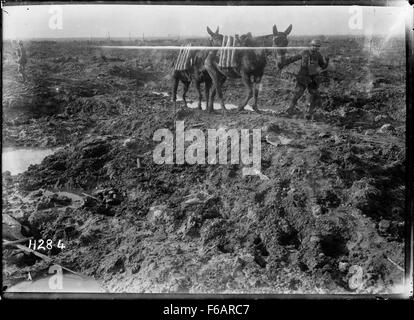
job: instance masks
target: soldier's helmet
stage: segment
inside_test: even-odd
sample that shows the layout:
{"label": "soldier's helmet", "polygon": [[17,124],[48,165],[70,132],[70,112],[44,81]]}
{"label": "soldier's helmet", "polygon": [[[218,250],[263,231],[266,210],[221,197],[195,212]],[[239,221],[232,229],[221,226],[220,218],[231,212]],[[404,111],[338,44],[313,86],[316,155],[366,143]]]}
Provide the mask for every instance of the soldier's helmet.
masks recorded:
{"label": "soldier's helmet", "polygon": [[312,46],[320,47],[321,45],[321,41],[317,39],[313,39],[310,43],[311,47]]}

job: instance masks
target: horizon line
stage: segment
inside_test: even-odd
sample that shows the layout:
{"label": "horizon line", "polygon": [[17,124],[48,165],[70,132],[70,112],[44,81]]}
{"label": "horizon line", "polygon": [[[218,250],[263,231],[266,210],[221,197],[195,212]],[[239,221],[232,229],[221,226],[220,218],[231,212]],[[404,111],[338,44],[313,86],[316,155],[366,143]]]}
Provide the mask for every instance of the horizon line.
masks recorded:
{"label": "horizon line", "polygon": [[[191,38],[208,39],[208,36],[190,35],[183,36],[179,35],[168,35],[166,36],[145,36],[143,40],[141,36],[132,37],[126,36],[116,36],[108,38],[109,37],[103,36],[99,37],[95,36],[85,36],[51,37],[26,37],[18,38],[20,37],[7,38],[3,38],[3,41],[26,40],[72,40],[77,39],[94,40],[94,39],[114,41],[115,40],[129,40],[133,41],[137,40],[142,41],[148,40],[167,39],[183,40],[186,39]],[[360,34],[303,34],[291,35],[290,38],[301,37],[313,37],[340,36],[358,37],[383,36],[387,36],[390,34],[384,33],[377,33],[368,35]],[[399,35],[394,35],[394,37],[399,37],[403,38],[406,36],[403,34]]]}

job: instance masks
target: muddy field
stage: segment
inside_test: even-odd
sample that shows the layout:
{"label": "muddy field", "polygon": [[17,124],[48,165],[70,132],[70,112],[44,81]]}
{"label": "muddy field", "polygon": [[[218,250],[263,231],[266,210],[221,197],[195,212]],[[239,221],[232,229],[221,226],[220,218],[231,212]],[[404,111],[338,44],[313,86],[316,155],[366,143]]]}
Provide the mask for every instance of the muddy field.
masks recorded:
{"label": "muddy field", "polygon": [[[28,272],[34,280],[47,274],[50,261],[97,280],[104,290],[112,292],[225,293],[388,293],[396,291],[402,283],[404,260],[405,76],[404,40],[362,39],[326,37],[322,53],[331,55],[330,75],[322,85],[323,108],[317,111],[314,121],[283,115],[295,86],[292,75],[299,66],[292,64],[279,75],[274,57],[270,56],[259,96],[259,109],[267,109],[261,114],[231,110],[225,115],[179,107],[175,115],[171,97],[171,67],[177,52],[98,49],[99,42],[25,42],[29,57],[27,84],[20,81],[10,43],[4,43],[3,70],[3,148],[60,148],[37,165],[18,175],[3,172],[3,237],[10,241],[23,238],[62,240],[66,248],[42,251],[51,261],[7,245],[3,250],[3,288],[12,286],[26,279]],[[174,129],[174,120],[184,121],[186,128],[213,129],[262,129],[262,176],[242,176],[242,165],[157,165],[152,161],[153,133],[160,128]],[[229,80],[225,88],[226,103],[238,105],[245,92],[241,80]],[[291,46],[304,45],[310,39],[291,37]],[[270,134],[281,142],[270,144],[264,138]],[[197,100],[195,88],[191,86],[189,100]],[[299,101],[299,107],[305,109],[307,95]]]}

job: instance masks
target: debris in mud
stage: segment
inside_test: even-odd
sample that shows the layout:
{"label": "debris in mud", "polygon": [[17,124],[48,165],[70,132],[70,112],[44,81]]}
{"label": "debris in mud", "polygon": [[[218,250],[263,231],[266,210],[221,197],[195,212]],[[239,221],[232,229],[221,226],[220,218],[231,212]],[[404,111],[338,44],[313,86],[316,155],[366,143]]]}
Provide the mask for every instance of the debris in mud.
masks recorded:
{"label": "debris in mud", "polygon": [[167,212],[167,206],[165,205],[158,205],[149,208],[148,217],[148,221],[153,224],[155,225],[160,222],[164,220],[166,220],[169,218],[166,216]]}
{"label": "debris in mud", "polygon": [[344,273],[348,271],[349,265],[349,263],[347,262],[341,261],[340,263],[339,261],[338,268],[339,271]]}
{"label": "debris in mud", "polygon": [[[45,191],[46,192],[42,192],[42,198],[38,200],[36,208],[36,210],[41,210],[51,208],[57,206],[66,206],[70,204],[71,204],[72,200],[68,197],[64,195],[56,193]],[[34,195],[32,192],[32,196]]]}
{"label": "debris in mud", "polygon": [[280,135],[276,136],[272,135],[266,135],[266,137],[265,138],[268,143],[275,146],[283,145],[287,145],[291,143],[294,139],[290,139],[286,137]]}
{"label": "debris in mud", "polygon": [[322,213],[323,212],[321,206],[319,205],[313,205],[311,208],[312,214],[315,218],[319,217]]}
{"label": "debris in mud", "polygon": [[138,147],[139,145],[138,141],[136,139],[132,138],[130,138],[126,139],[123,143],[123,146],[129,149],[134,149]]}
{"label": "debris in mud", "polygon": [[377,116],[373,119],[375,120],[373,121],[378,122],[388,119],[389,118],[385,115],[381,114]]}
{"label": "debris in mud", "polygon": [[383,219],[378,223],[378,228],[379,234],[385,237],[388,237],[393,240],[398,240],[403,238],[404,232],[404,224],[403,222],[395,221],[391,221]]}
{"label": "debris in mud", "polygon": [[210,201],[210,204],[214,203],[217,199],[212,195],[210,195],[206,192],[201,191],[199,192],[190,194],[184,197],[185,200],[182,205],[182,208],[185,209],[186,207],[194,205],[207,204],[207,206]]}
{"label": "debris in mud", "polygon": [[98,138],[93,138],[85,141],[80,144],[79,147],[81,150],[81,158],[85,159],[92,158],[96,158],[101,156],[109,152],[110,147],[106,137],[96,137]]}
{"label": "debris in mud", "polygon": [[377,131],[380,133],[387,133],[391,132],[395,130],[393,126],[390,124],[385,124]]}
{"label": "debris in mud", "polygon": [[372,215],[376,216],[380,213],[376,210],[381,206],[380,198],[381,200],[381,191],[374,186],[374,180],[371,180],[363,178],[363,179],[354,182],[350,190],[349,198],[352,205],[359,209],[364,213],[368,215]]}
{"label": "debris in mud", "polygon": [[3,238],[10,240],[16,240],[24,238],[22,234],[22,227],[20,223],[15,219],[14,218],[7,214],[2,214],[2,224]]}
{"label": "debris in mud", "polygon": [[108,188],[106,189],[105,189],[94,191],[93,195],[98,198],[98,199],[104,203],[112,206],[121,204],[122,198],[119,192],[116,188]]}
{"label": "debris in mud", "polygon": [[83,193],[85,197],[84,199],[83,208],[87,209],[90,213],[100,214],[110,216],[114,215],[111,206],[117,205],[121,202],[119,197],[113,190],[107,191],[100,190],[96,193],[97,197],[93,196]]}

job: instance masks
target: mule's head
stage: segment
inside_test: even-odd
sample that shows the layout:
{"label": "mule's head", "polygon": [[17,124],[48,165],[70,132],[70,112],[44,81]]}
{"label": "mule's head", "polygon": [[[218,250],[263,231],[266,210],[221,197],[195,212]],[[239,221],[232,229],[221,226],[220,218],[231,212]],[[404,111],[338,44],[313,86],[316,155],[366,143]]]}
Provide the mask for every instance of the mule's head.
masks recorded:
{"label": "mule's head", "polygon": [[[281,32],[279,32],[275,24],[273,27],[273,46],[276,47],[287,47],[288,45],[288,39],[287,37],[290,33],[292,29],[292,24],[290,24],[286,30]],[[284,56],[285,58],[286,50],[281,49],[283,50],[277,50],[277,53],[283,60]]]}
{"label": "mule's head", "polygon": [[213,32],[207,25],[207,32],[209,33],[210,37],[209,39],[211,47],[212,46],[216,46],[220,47],[222,44],[223,39],[223,35],[219,33],[219,28],[218,26],[215,32]]}
{"label": "mule's head", "polygon": [[244,46],[246,47],[253,46],[254,43],[252,34],[249,31],[248,33],[244,34],[239,37],[239,40],[240,46]]}

